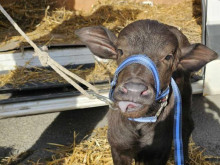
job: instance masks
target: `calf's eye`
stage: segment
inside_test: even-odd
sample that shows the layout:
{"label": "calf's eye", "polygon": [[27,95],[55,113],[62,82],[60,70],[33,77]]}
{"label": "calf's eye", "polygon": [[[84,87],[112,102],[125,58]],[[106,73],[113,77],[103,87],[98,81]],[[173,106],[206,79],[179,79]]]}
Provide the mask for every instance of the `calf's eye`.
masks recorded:
{"label": "calf's eye", "polygon": [[167,55],[165,58],[165,60],[169,61],[173,56],[170,54],[171,55]]}
{"label": "calf's eye", "polygon": [[123,51],[120,49],[118,49],[118,53],[120,57],[121,56],[123,55]]}

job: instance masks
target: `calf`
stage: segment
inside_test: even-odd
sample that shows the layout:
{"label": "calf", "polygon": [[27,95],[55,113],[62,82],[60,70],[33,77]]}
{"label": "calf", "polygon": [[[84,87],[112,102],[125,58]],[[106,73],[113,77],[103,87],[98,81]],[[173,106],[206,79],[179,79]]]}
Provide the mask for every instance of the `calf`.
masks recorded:
{"label": "calf", "polygon": [[[175,27],[163,24],[153,20],[141,20],[132,23],[127,26],[121,31],[117,37],[106,28],[99,26],[82,28],[82,29],[75,31],[83,43],[84,42],[94,54],[102,58],[111,59],[115,59],[119,64],[131,55],[139,54],[143,54],[149,57],[155,64],[159,73],[161,91],[165,90],[170,84],[172,76],[179,87],[182,99],[182,132],[184,155],[185,162],[188,157],[188,144],[190,135],[193,129],[193,121],[191,115],[191,99],[192,93],[190,81],[190,72],[197,71],[207,63],[217,58],[217,54],[202,44],[190,44],[186,36]],[[158,165],[164,165],[168,160],[172,144],[173,137],[174,115],[174,95],[171,88],[167,100],[167,106],[165,107],[155,123],[145,123],[129,120],[129,118],[136,118],[146,116],[154,116],[160,107],[161,102],[164,98],[159,101],[155,101],[155,89],[154,80],[150,70],[140,64],[131,64],[121,71],[118,78],[113,97],[115,105],[120,110],[116,111],[110,111],[108,117],[108,140],[111,146],[113,161],[115,165],[127,165],[132,163],[133,157],[137,165],[141,164]]]}

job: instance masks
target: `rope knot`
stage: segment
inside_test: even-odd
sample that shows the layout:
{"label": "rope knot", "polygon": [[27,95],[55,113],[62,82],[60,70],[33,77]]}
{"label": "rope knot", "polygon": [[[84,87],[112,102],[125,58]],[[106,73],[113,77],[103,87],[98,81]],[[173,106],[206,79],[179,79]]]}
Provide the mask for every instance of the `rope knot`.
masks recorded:
{"label": "rope knot", "polygon": [[39,51],[41,52],[37,51],[37,53],[35,50],[34,56],[38,56],[39,60],[42,65],[43,66],[45,67],[50,65],[48,65],[49,54],[48,53],[44,51]]}

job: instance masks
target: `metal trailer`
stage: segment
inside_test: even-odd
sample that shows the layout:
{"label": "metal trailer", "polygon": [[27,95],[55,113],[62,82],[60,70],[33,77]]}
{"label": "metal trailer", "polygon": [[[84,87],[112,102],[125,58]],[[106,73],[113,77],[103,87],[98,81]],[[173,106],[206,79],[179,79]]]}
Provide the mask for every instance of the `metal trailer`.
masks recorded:
{"label": "metal trailer", "polygon": [[[220,1],[218,0],[202,0],[203,22],[203,39],[202,37],[203,44],[207,45],[207,46],[215,51],[220,55]],[[208,64],[207,65],[205,69],[204,89],[203,92],[204,95],[211,95],[220,94],[220,60],[218,57],[218,59]]]}
{"label": "metal trailer", "polygon": [[[14,92],[19,93],[18,96],[0,100],[0,119],[5,118],[19,116],[30,115],[43,113],[56,112],[68,110],[87,108],[94,107],[103,106],[107,104],[99,100],[95,99],[90,99],[82,95],[77,91],[69,84],[65,83],[44,83],[40,82],[36,84],[29,83],[19,88],[15,88],[10,86],[6,86],[0,89],[1,95],[9,95]],[[79,45],[69,46],[52,46],[48,52],[53,59],[59,62],[62,66],[72,66],[70,67],[78,66],[84,64],[87,68],[94,64],[95,60],[92,54],[89,49],[84,46]],[[30,61],[30,66],[41,66],[40,62],[37,57],[33,57],[33,49],[28,48],[23,50],[23,52],[19,51],[13,52],[15,51],[0,52],[0,73],[4,73],[9,70],[13,70],[15,66],[24,66],[27,61]],[[101,94],[108,97],[109,83],[107,82],[97,82],[96,85],[100,90]]]}
{"label": "metal trailer", "polygon": [[[43,113],[57,112],[61,111],[78,109],[102,106],[107,105],[103,102],[96,99],[90,99],[82,95],[77,91],[73,89],[66,92],[58,89],[65,87],[70,87],[66,84],[49,84],[45,85],[40,83],[38,84],[30,84],[20,89],[14,89],[7,87],[0,89],[0,94],[3,95],[15,91],[28,91],[29,95],[21,95],[18,97],[0,100],[0,119],[4,118],[38,114]],[[202,42],[220,54],[220,14],[218,11],[220,8],[220,0],[209,0],[211,1],[202,0],[203,20],[203,29]],[[78,65],[82,64],[89,65],[93,65],[95,61],[91,52],[86,47],[77,45],[61,45],[57,46],[53,46],[49,48],[49,53],[51,57],[62,65]],[[220,61],[217,60],[207,65],[203,74],[205,78],[196,82],[192,83],[193,94],[197,94],[202,93],[206,95],[215,94],[220,94],[220,69],[217,68],[220,66]],[[21,51],[5,51],[0,53],[0,74],[8,71],[14,69],[15,66],[24,66],[26,62],[32,58],[33,50],[28,48]],[[109,82],[98,82],[96,84],[104,96],[108,96]],[[41,66],[40,61],[36,58],[30,61],[32,66]],[[43,91],[36,94],[31,94],[32,90]],[[47,92],[48,88],[54,89],[55,92]],[[70,60],[73,63],[69,63]]]}

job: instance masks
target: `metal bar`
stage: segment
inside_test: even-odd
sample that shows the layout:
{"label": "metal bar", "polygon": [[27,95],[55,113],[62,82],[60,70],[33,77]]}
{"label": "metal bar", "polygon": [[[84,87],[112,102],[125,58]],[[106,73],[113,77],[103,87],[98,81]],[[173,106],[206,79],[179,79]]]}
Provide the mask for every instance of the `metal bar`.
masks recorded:
{"label": "metal bar", "polygon": [[[48,52],[53,59],[57,61],[59,61],[60,64],[64,66],[69,65],[76,65],[85,64],[89,63],[90,64],[95,62],[94,58],[91,52],[88,48],[80,47],[76,47],[78,48],[70,48],[58,49],[60,48],[49,49]],[[23,66],[29,67],[29,68],[34,66],[43,67],[38,59],[39,58],[33,58],[33,55],[34,51],[32,50],[26,50],[23,52],[1,52],[0,55],[0,61],[1,65],[0,66],[0,70],[1,72],[15,69],[16,67]],[[30,64],[31,65],[26,66],[26,64],[29,60]]]}
{"label": "metal bar", "polygon": [[[103,102],[97,99],[89,99],[84,96],[80,95],[78,96],[66,97],[49,99],[49,96],[47,100],[41,100],[29,101],[17,103],[12,103],[8,104],[0,105],[0,119],[12,117],[15,117],[28,115],[32,115],[44,113],[48,113],[64,111],[69,110],[80,109],[108,105]],[[203,89],[203,80],[194,83],[192,83],[192,88],[193,94],[197,94],[202,93]],[[100,94],[105,96],[108,97],[108,91],[106,90],[102,90]]]}
{"label": "metal bar", "polygon": [[[29,96],[31,95],[17,97],[13,98],[14,97],[3,100],[0,100],[0,106],[4,104],[9,104],[23,102],[41,100],[52,99],[56,98],[69,97],[75,96],[76,97],[80,96],[81,94],[80,92],[75,90],[72,90],[68,92],[61,92],[63,91],[57,92],[55,93],[54,91],[53,93],[47,92],[50,94],[44,94],[46,93],[42,94],[34,95]],[[101,91],[103,92],[107,92],[110,90],[106,89],[104,90]],[[89,94],[92,92],[88,92]]]}
{"label": "metal bar", "polygon": [[[79,109],[103,106],[107,105],[103,102],[97,99],[90,99],[82,95],[75,97],[60,98],[37,101],[32,101],[28,102],[16,103],[1,105],[0,108],[0,119],[12,117],[16,117],[21,116],[38,114],[45,113],[57,112],[69,110]],[[103,95],[107,97],[108,96],[108,92],[104,93],[100,93]]]}

